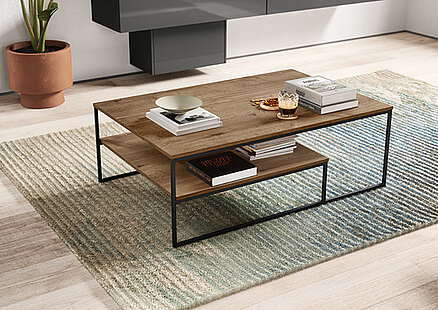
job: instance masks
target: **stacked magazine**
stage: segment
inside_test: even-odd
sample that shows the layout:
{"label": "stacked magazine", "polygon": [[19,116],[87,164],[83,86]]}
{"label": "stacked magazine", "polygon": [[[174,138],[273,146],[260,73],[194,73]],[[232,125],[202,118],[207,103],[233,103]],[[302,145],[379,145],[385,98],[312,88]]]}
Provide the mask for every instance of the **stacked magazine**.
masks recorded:
{"label": "stacked magazine", "polygon": [[159,108],[154,108],[146,113],[146,117],[173,134],[177,136],[214,128],[221,127],[223,124],[219,117],[209,112],[202,108],[197,108],[184,114],[174,114],[163,109]]}
{"label": "stacked magazine", "polygon": [[239,153],[251,161],[261,159],[293,153],[296,146],[295,136],[290,136],[268,141],[254,144],[249,144],[241,147],[235,148]]}
{"label": "stacked magazine", "polygon": [[357,99],[356,89],[342,84],[338,82],[319,76],[305,78],[287,81],[285,83],[285,89],[289,92],[296,92],[299,96],[299,105],[316,113],[321,114],[326,114],[352,108],[357,107],[359,103]]}

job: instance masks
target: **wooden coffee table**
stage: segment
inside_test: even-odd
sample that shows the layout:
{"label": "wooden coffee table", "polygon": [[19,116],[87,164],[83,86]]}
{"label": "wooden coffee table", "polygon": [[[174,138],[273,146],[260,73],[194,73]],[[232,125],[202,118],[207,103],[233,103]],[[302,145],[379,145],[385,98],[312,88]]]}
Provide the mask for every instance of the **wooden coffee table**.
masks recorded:
{"label": "wooden coffee table", "polygon": [[[276,112],[260,110],[249,103],[250,98],[262,98],[274,96],[284,87],[284,81],[304,77],[308,75],[292,70],[283,71],[207,84],[144,95],[102,102],[94,103],[97,155],[98,181],[103,182],[140,173],[170,195],[172,214],[172,246],[176,247],[307,209],[381,187],[386,185],[392,112],[392,106],[358,94],[359,107],[325,115],[319,115],[302,108],[298,109],[299,118],[292,121],[281,121],[276,118]],[[253,162],[259,167],[257,176],[218,186],[212,187],[185,169],[185,161],[192,158],[233,149],[250,142],[260,142],[376,116],[387,113],[386,141],[382,159],[383,165],[382,182],[376,185],[328,199],[326,197],[328,158],[304,146],[299,144],[294,153]],[[185,240],[177,241],[177,204],[186,201],[293,173],[323,166],[321,189],[321,199],[316,202],[227,228]],[[220,117],[223,122],[223,127],[176,137],[145,117],[145,113],[155,106],[154,101],[159,97],[180,94],[195,96],[202,99],[204,108]],[[103,144],[133,167],[135,171],[114,176],[102,177],[101,147]],[[99,130],[99,111],[103,113],[128,130],[129,133],[100,138]]]}

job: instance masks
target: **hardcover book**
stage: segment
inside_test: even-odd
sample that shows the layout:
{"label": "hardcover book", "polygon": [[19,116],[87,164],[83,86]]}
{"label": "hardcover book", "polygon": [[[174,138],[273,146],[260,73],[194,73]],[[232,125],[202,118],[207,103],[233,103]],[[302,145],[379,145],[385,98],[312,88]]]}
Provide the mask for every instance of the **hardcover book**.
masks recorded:
{"label": "hardcover book", "polygon": [[290,146],[295,146],[296,144],[295,137],[297,136],[293,135],[295,136],[290,136],[276,139],[254,144],[248,144],[244,146],[241,147],[247,151],[247,152],[255,154],[261,154],[284,148]]}
{"label": "hardcover book", "polygon": [[187,170],[194,174],[211,186],[215,186],[235,181],[257,175],[257,167],[253,164],[231,151],[221,153],[207,156],[186,161],[186,166]]}
{"label": "hardcover book", "polygon": [[146,113],[146,117],[157,124],[175,135],[181,135],[204,130],[220,127],[223,125],[219,117],[209,112],[202,108],[198,108],[181,115],[177,115],[160,108],[155,108]]}
{"label": "hardcover book", "polygon": [[248,152],[246,149],[242,148],[236,148],[236,152],[237,151],[246,158],[252,161],[260,159],[264,159],[272,157],[274,157],[282,155],[291,154],[293,153],[297,146],[291,146],[283,148],[272,151],[259,154],[255,154],[251,152]]}
{"label": "hardcover book", "polygon": [[302,107],[312,111],[318,114],[326,114],[335,112],[352,108],[358,107],[359,102],[357,99],[355,100],[348,101],[326,106],[320,106],[309,101],[301,98],[299,100],[299,105]]}
{"label": "hardcover book", "polygon": [[349,101],[357,99],[356,94],[356,89],[353,88],[332,80],[319,76],[312,77],[308,77],[300,79],[285,81],[285,89],[290,92],[296,92],[299,96],[315,104],[323,106],[334,104],[336,103]]}

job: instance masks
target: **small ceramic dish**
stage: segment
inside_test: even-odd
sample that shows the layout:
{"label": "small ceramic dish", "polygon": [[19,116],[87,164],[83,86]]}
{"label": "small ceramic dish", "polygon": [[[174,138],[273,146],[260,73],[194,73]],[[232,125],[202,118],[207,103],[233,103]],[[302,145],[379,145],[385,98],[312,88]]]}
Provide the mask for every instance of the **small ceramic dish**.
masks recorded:
{"label": "small ceramic dish", "polygon": [[174,95],[172,96],[168,96],[162,97],[156,100],[155,103],[157,106],[174,114],[184,114],[189,111],[193,110],[201,106],[202,106],[202,100],[198,98],[192,96],[178,95]]}

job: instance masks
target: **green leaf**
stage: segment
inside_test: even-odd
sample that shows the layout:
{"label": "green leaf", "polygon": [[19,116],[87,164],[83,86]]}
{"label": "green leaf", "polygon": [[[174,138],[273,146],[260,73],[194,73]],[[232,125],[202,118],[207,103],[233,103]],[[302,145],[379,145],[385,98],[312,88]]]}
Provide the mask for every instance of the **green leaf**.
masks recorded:
{"label": "green leaf", "polygon": [[58,3],[54,2],[52,2],[47,9],[39,13],[38,18],[43,21],[48,22],[53,14],[58,10]]}
{"label": "green leaf", "polygon": [[33,0],[32,9],[33,7],[33,19],[32,17],[33,22],[32,26],[35,37],[38,38],[40,35],[40,22],[38,16],[38,2],[37,0]]}
{"label": "green leaf", "polygon": [[29,36],[33,48],[36,52],[37,46],[37,44],[35,36],[32,29],[31,24],[29,20],[29,17],[27,13],[25,5],[23,0],[20,0],[21,4],[22,12],[24,20]]}
{"label": "green leaf", "polygon": [[[38,15],[44,10],[45,2],[45,0],[38,0]],[[42,30],[44,25],[44,21],[38,18],[39,19],[40,29]]]}
{"label": "green leaf", "polygon": [[38,6],[37,4],[38,9],[38,13],[42,12],[44,9],[44,4],[45,0],[37,0]]}

